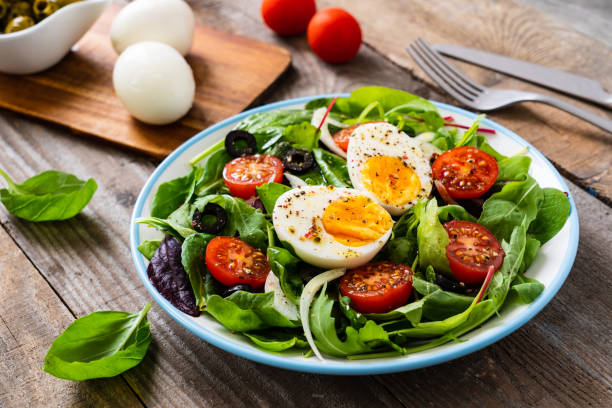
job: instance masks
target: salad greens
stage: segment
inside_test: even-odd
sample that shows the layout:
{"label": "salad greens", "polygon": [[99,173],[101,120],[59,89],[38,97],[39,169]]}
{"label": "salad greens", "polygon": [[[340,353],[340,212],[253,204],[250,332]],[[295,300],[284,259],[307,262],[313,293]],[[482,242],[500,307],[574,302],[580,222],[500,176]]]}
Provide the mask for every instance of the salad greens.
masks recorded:
{"label": "salad greens", "polygon": [[[230,330],[241,333],[262,349],[278,352],[311,348],[313,353],[355,359],[402,355],[429,349],[451,341],[479,326],[499,312],[510,296],[514,302],[531,303],[543,292],[544,285],[526,274],[540,247],[561,230],[571,210],[567,194],[552,188],[542,188],[528,172],[532,160],[521,152],[506,156],[496,151],[479,131],[480,115],[464,133],[445,126],[445,120],[430,101],[402,91],[380,87],[366,87],[355,90],[347,97],[338,99],[331,109],[332,127],[345,126],[370,121],[386,121],[420,140],[438,153],[460,146],[476,147],[490,154],[497,162],[499,175],[491,190],[481,197],[477,213],[464,202],[447,205],[436,197],[421,200],[395,221],[390,238],[374,261],[391,261],[411,266],[414,273],[412,294],[407,303],[386,313],[361,314],[352,307],[351,299],[340,294],[336,280],[344,270],[321,271],[300,259],[289,245],[276,237],[271,217],[277,199],[292,187],[272,182],[256,187],[260,207],[229,194],[222,177],[223,168],[230,158],[221,141],[193,159],[191,173],[162,184],[153,199],[151,216],[137,220],[166,233],[165,240],[145,241],[138,247],[145,257],[154,261],[160,254],[166,257],[159,271],[169,270],[179,279],[178,288],[190,287],[196,309],[212,316]],[[330,98],[311,100],[303,109],[290,109],[252,114],[235,127],[255,135],[258,153],[281,156],[290,149],[302,149],[312,153],[316,165],[296,176],[305,184],[352,187],[346,161],[319,144],[319,133],[312,122],[313,112],[330,104]],[[207,203],[217,203],[227,212],[228,222],[218,235],[235,236],[264,252],[278,285],[262,293],[240,290],[230,292],[213,278],[206,265],[205,254],[208,243],[215,235],[198,233],[192,224],[194,212],[203,210]],[[454,220],[476,222],[489,230],[501,244],[505,255],[498,271],[491,270],[482,286],[461,287],[454,279],[446,252],[450,237],[442,224]],[[279,305],[279,296],[293,308],[300,307],[297,321]]]}
{"label": "salad greens", "polygon": [[9,212],[15,216],[33,222],[65,220],[75,216],[89,203],[97,188],[97,183],[92,179],[85,181],[79,179],[73,175],[54,170],[45,171],[27,180],[21,184],[15,183],[6,172],[0,169],[0,174],[8,184],[8,189],[0,189],[0,199]]}
{"label": "salad greens", "polygon": [[146,316],[152,304],[147,303],[140,312],[134,314],[118,311],[107,311],[95,312],[77,319],[58,337],[54,340],[44,359],[43,370],[59,378],[77,381],[106,377],[113,377],[139,364],[144,357],[151,342],[150,326]]}

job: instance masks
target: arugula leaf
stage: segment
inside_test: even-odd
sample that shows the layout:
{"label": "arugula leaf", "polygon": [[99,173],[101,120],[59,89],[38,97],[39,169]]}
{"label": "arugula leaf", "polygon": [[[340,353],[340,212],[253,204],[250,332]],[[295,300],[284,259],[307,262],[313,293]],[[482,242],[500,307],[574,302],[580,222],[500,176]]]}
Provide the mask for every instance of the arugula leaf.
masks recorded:
{"label": "arugula leaf", "polygon": [[138,248],[142,255],[150,261],[153,256],[153,255],[161,243],[161,240],[146,240],[139,245]]}
{"label": "arugula leaf", "polygon": [[342,312],[349,322],[352,327],[356,329],[359,329],[365,325],[368,319],[367,320],[366,316],[357,311],[350,306],[351,300],[348,296],[342,296],[338,290],[338,299],[339,307]]}
{"label": "arugula leaf", "polygon": [[197,182],[202,175],[203,169],[199,167],[193,167],[188,175],[183,177],[177,178],[161,184],[152,200],[151,207],[151,216],[162,219],[167,217],[180,206],[190,199],[194,191]]}
{"label": "arugula leaf", "polygon": [[332,153],[316,147],[313,151],[315,160],[320,168],[323,175],[327,183],[336,187],[352,187],[348,171],[346,161],[340,157]]}
{"label": "arugula leaf", "polygon": [[0,174],[6,181],[9,189],[0,189],[0,199],[9,212],[14,216],[33,222],[66,220],[75,216],[89,203],[97,188],[97,184],[93,178],[83,182],[74,175],[52,170],[43,172],[27,180],[21,184],[15,183],[6,172],[0,169]]}
{"label": "arugula leaf", "polygon": [[189,279],[195,297],[196,305],[200,310],[204,310],[205,304],[205,282],[204,278],[207,272],[205,258],[206,247],[209,241],[214,237],[213,235],[196,233],[186,238],[182,245],[181,258],[181,262]]}
{"label": "arugula leaf", "polygon": [[316,128],[306,121],[295,125],[290,125],[285,128],[283,132],[283,139],[289,143],[293,148],[311,151],[318,146],[319,137],[319,133]]}
{"label": "arugula leaf", "polygon": [[115,376],[139,364],[144,357],[151,342],[150,324],[145,317],[151,306],[148,302],[139,313],[134,314],[118,311],[107,311],[95,312],[77,319],[58,337],[54,340],[44,359],[43,370],[59,378],[76,381]]}
{"label": "arugula leaf", "polygon": [[267,213],[272,214],[276,202],[278,198],[284,193],[292,189],[286,185],[272,182],[270,182],[260,186],[256,188],[257,194],[259,198],[262,202]]}
{"label": "arugula leaf", "polygon": [[452,219],[463,220],[474,222],[476,222],[476,218],[469,213],[466,209],[458,205],[447,205],[438,208],[438,217],[441,223],[444,223]]}
{"label": "arugula leaf", "polygon": [[215,294],[208,297],[206,301],[206,311],[214,317],[229,330],[241,332],[246,332],[263,329],[271,327],[298,327],[301,323],[289,320],[274,307],[274,292],[260,293],[254,293],[242,291],[237,291],[228,297],[224,298]]}
{"label": "arugula leaf", "polygon": [[298,270],[301,260],[283,248],[270,246],[267,250],[267,255],[271,270],[279,279],[282,290],[287,298],[296,305],[299,304],[299,300],[303,289],[303,283]]}
{"label": "arugula leaf", "polygon": [[529,225],[536,217],[538,213],[538,209],[543,199],[543,194],[542,190],[537,183],[531,176],[524,174],[519,181],[511,182],[505,185],[500,192],[494,194],[484,202],[482,214],[477,222],[486,227],[500,241],[504,240],[508,241],[515,227],[521,225]]}
{"label": "arugula leaf", "polygon": [[415,208],[415,214],[419,222],[417,229],[417,239],[419,251],[419,263],[423,269],[430,265],[437,271],[446,275],[452,276],[448,260],[446,257],[446,247],[449,242],[448,234],[440,222],[438,216],[438,208],[435,198],[427,203],[426,207],[420,206]]}
{"label": "arugula leaf", "polygon": [[543,200],[536,217],[530,226],[528,232],[543,244],[547,242],[559,232],[563,227],[570,213],[570,207],[569,198],[560,190],[553,188],[543,188]]}
{"label": "arugula leaf", "polygon": [[268,351],[279,352],[293,348],[299,348],[303,349],[309,347],[308,343],[305,339],[304,336],[288,330],[284,331],[277,329],[266,329],[268,330],[246,333],[242,333],[258,346]]}

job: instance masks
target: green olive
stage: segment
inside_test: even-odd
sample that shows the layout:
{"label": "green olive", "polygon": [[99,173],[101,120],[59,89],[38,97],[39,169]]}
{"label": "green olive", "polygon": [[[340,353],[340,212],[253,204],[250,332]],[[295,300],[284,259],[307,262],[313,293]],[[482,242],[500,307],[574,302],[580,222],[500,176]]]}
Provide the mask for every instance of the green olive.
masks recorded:
{"label": "green olive", "polygon": [[55,12],[61,7],[58,0],[35,0],[33,7],[34,15],[37,21],[40,21],[49,16]]}
{"label": "green olive", "polygon": [[27,16],[18,16],[13,19],[9,22],[4,30],[5,34],[12,33],[26,29],[34,25],[35,23],[31,17]]}

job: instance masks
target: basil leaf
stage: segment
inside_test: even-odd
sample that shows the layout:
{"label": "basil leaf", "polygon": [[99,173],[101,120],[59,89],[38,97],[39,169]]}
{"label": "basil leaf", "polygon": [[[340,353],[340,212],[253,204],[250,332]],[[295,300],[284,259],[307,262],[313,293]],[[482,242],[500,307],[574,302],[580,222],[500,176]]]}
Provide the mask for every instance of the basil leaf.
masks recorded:
{"label": "basil leaf", "polygon": [[105,311],[95,312],[77,319],[58,337],[54,340],[44,359],[43,370],[59,378],[76,381],[115,376],[139,364],[145,355],[151,341],[150,325],[145,316],[152,305],[148,302],[139,313],[134,314],[118,311]]}
{"label": "basil leaf", "polygon": [[63,220],[71,218],[78,214],[89,203],[97,188],[97,183],[92,179],[85,181],[79,179],[74,175],[52,170],[43,172],[27,180],[21,184],[17,184],[1,169],[0,173],[8,184],[8,189],[0,189],[0,199],[10,213],[17,217],[33,222]]}

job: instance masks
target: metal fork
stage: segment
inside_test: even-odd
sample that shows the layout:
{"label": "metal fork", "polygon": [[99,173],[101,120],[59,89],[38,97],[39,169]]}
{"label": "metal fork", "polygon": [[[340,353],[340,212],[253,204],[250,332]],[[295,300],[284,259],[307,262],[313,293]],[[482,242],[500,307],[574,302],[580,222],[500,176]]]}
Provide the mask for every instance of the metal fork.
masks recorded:
{"label": "metal fork", "polygon": [[564,101],[548,96],[536,93],[511,90],[500,90],[488,88],[477,83],[465,76],[449,63],[436,51],[429,46],[423,39],[419,38],[416,42],[410,45],[407,50],[415,61],[439,86],[464,105],[480,111],[490,111],[521,102],[538,102],[547,104],[565,111],[607,131],[612,133],[612,121],[586,110],[577,107]]}

